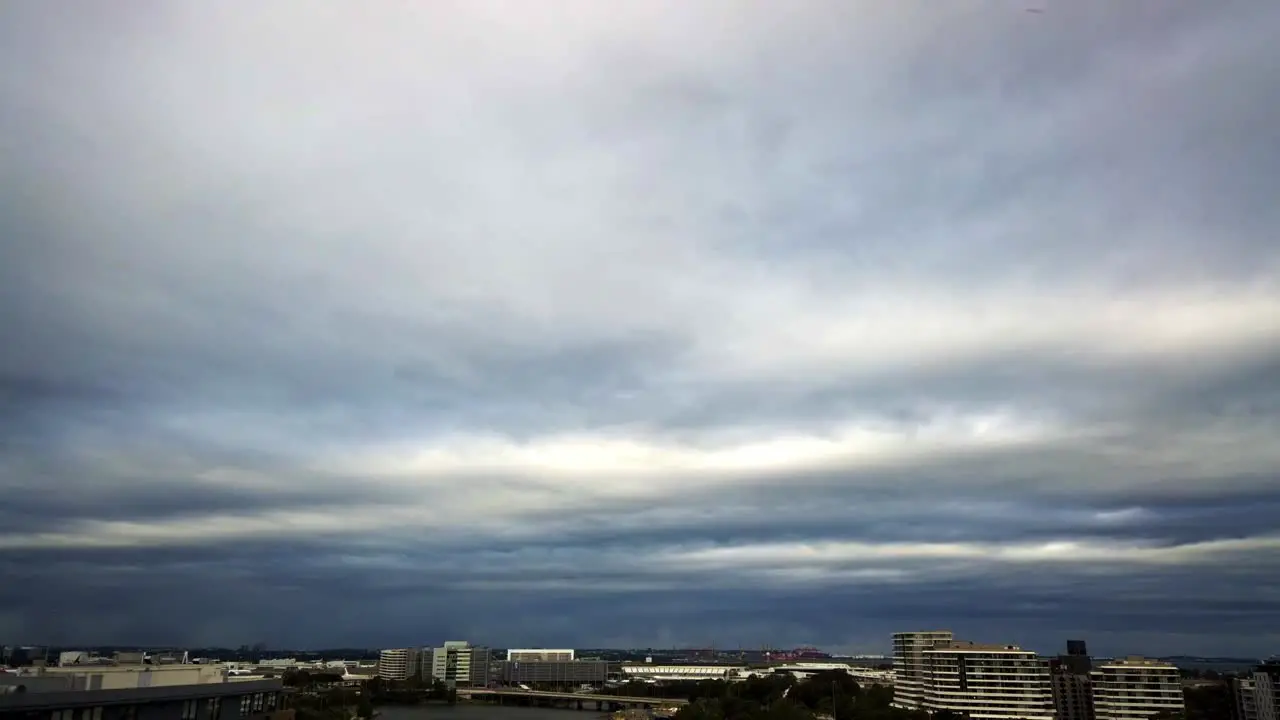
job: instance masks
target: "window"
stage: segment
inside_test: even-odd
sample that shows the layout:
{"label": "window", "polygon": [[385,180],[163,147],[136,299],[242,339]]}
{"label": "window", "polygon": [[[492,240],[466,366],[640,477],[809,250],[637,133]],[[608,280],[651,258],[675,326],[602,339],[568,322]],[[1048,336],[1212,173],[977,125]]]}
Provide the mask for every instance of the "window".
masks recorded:
{"label": "window", "polygon": [[137,705],[127,705],[123,710],[121,714],[121,720],[137,720],[138,710]]}
{"label": "window", "polygon": [[239,713],[241,717],[247,717],[250,713],[252,697],[251,695],[242,695],[240,701],[240,711]]}
{"label": "window", "polygon": [[219,720],[221,713],[221,698],[213,698],[208,700],[208,716],[210,720]]}
{"label": "window", "polygon": [[277,699],[277,693],[269,693],[266,697],[266,709],[269,711],[273,711],[276,709]]}
{"label": "window", "polygon": [[254,712],[261,712],[263,709],[264,697],[264,693],[255,693],[253,699],[252,708]]}
{"label": "window", "polygon": [[196,720],[198,712],[198,700],[188,700],[183,702],[181,720]]}

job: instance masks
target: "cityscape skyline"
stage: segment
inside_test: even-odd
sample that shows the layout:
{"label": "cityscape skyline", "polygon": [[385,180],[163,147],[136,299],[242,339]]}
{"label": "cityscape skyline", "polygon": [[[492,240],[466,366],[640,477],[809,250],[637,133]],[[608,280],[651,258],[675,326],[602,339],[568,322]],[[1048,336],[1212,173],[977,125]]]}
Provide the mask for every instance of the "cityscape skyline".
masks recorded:
{"label": "cityscape skyline", "polygon": [[628,710],[640,718],[718,717],[725,701],[775,706],[786,700],[788,715],[821,717],[825,708],[844,717],[897,717],[906,720],[979,716],[993,720],[1145,720],[1170,717],[1192,720],[1273,720],[1280,695],[1280,668],[1275,657],[1242,667],[1214,671],[1148,657],[1104,658],[1091,653],[1084,639],[1067,639],[1062,653],[1051,658],[1015,645],[958,639],[951,630],[895,631],[891,664],[834,658],[809,647],[796,649],[796,658],[741,657],[727,662],[704,656],[594,654],[569,648],[494,648],[455,638],[433,646],[392,648],[323,657],[266,657],[259,643],[256,658],[222,653],[194,655],[187,651],[67,651],[14,655],[10,646],[0,646],[0,702],[6,710],[63,717],[85,707],[84,714],[112,720],[134,720],[142,708],[155,720],[225,720],[229,717],[283,720],[337,706],[331,720],[375,717],[378,705],[509,703],[515,707],[549,707],[583,711]]}
{"label": "cityscape skyline", "polygon": [[[597,653],[651,654],[661,658],[677,656],[684,662],[714,661],[717,656],[728,659],[745,656],[765,661],[789,662],[837,660],[892,660],[895,656],[895,642],[889,642],[883,651],[852,651],[847,648],[821,648],[806,644],[792,647],[735,645],[610,646],[588,645],[560,648],[544,645],[520,647],[515,644],[480,640],[473,644],[488,651],[503,651],[507,660],[521,660],[526,653],[531,660],[573,660],[575,652],[591,659]],[[346,652],[363,652],[367,657],[391,650],[430,650],[457,642],[473,642],[436,639],[417,643],[400,643],[389,645],[354,644],[349,646],[270,646],[266,643],[194,645],[168,644],[95,644],[89,643],[51,644],[16,642],[0,643],[6,654],[18,649],[39,650],[48,653],[104,649],[153,653],[213,651],[239,654],[249,658],[287,657],[292,654],[308,656]],[[1128,648],[1121,652],[1091,652],[1087,655],[1096,659],[1122,659],[1126,657],[1148,657],[1161,660],[1185,660],[1191,663],[1187,668],[1199,668],[1200,661],[1252,666],[1261,662],[1274,662],[1280,654],[1273,653],[1259,657],[1173,654],[1163,656],[1146,653],[1134,648]],[[1071,639],[1062,644],[1070,654],[1085,655],[1085,640]],[[1017,646],[1043,657],[1061,656],[1062,647],[1045,649]],[[950,631],[944,631],[948,637],[956,635]]]}
{"label": "cityscape skyline", "polygon": [[779,6],[735,0],[353,3],[188,3],[119,0],[70,12],[58,3],[3,3],[0,22],[0,360],[0,642],[400,646],[405,640],[463,638],[528,647],[811,644],[854,653],[883,652],[892,631],[929,626],[1048,653],[1077,637],[1101,654],[1269,657],[1280,643],[1280,150],[1277,138],[1280,3],[1078,0],[1027,13],[1023,4],[804,0]]}

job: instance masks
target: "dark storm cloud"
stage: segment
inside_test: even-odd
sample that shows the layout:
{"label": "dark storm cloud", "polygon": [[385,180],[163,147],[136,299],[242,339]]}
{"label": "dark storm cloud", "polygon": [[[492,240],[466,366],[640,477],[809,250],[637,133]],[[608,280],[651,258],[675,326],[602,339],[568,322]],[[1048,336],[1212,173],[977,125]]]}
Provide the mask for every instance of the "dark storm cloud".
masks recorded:
{"label": "dark storm cloud", "polygon": [[[915,627],[934,621],[971,633],[1025,643],[1049,653],[1062,639],[1044,625],[1048,615],[1063,627],[1086,631],[1100,652],[1137,650],[1173,652],[1178,646],[1133,648],[1109,636],[1202,624],[1216,615],[1224,615],[1217,631],[1230,635],[1246,635],[1275,614],[1266,588],[1249,585],[1250,579],[1219,568],[1190,574],[1161,572],[1098,581],[1043,572],[975,583],[971,579],[923,580],[903,594],[881,585],[865,587],[854,584],[819,592],[781,587],[720,591],[690,586],[677,593],[633,588],[621,593],[607,589],[614,577],[583,574],[582,581],[607,586],[596,592],[587,587],[537,591],[473,591],[453,589],[451,577],[432,572],[390,583],[386,575],[357,569],[319,574],[306,567],[303,553],[288,553],[237,575],[219,571],[217,563],[206,572],[182,572],[160,564],[163,574],[146,565],[105,575],[118,583],[103,585],[93,573],[56,576],[38,586],[51,591],[44,604],[67,614],[62,633],[87,632],[90,622],[63,593],[86,588],[103,609],[99,621],[126,626],[151,642],[216,642],[242,638],[287,642],[261,627],[255,636],[239,620],[246,611],[287,618],[290,624],[317,631],[337,619],[345,629],[331,642],[393,644],[399,636],[427,642],[456,628],[489,642],[642,644],[703,642],[767,644],[780,627],[799,641],[836,641],[875,651],[884,640],[862,630],[868,626]],[[346,589],[354,584],[378,591],[378,607],[405,613],[394,629],[367,611],[366,595]],[[21,591],[31,580],[12,586],[5,599],[20,609],[37,601]],[[265,581],[286,562],[301,563],[283,580]],[[165,619],[163,623],[139,621],[138,610],[150,610]],[[1185,589],[1179,597],[1160,596],[1179,584]],[[524,619],[531,616],[546,618],[533,629]],[[620,613],[631,619],[624,630],[615,622]],[[91,567],[112,567],[99,559]]]}
{"label": "dark storm cloud", "polygon": [[461,5],[315,13],[288,4],[250,8],[125,3],[92,18],[41,5],[0,11],[0,338],[0,636],[36,642],[405,645],[458,637],[499,645],[815,644],[879,652],[893,630],[951,625],[959,634],[1055,651],[1067,634],[1086,636],[1098,652],[1263,652],[1277,618],[1280,381],[1276,177],[1275,8],[1184,3],[1073,3],[1036,16],[1017,8],[804,3],[786,15],[734,5],[568,4],[544,17],[513,4],[494,16]]}

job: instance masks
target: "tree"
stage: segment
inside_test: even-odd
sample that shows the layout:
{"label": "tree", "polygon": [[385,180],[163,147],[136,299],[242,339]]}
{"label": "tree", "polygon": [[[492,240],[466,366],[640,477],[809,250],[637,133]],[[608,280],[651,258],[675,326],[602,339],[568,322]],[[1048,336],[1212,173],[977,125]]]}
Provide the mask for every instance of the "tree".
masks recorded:
{"label": "tree", "polygon": [[812,713],[802,706],[788,699],[782,699],[769,705],[763,715],[763,720],[808,720],[812,718]]}
{"label": "tree", "polygon": [[841,710],[848,712],[848,706],[852,704],[861,693],[861,688],[855,679],[844,671],[822,671],[795,686],[787,697],[812,710],[841,717]]}
{"label": "tree", "polygon": [[312,683],[312,679],[311,675],[308,671],[291,668],[285,670],[282,676],[282,682],[285,686],[292,687],[309,687]]}
{"label": "tree", "polygon": [[1184,695],[1186,711],[1185,716],[1186,720],[1214,720],[1231,717],[1234,710],[1234,700],[1230,687],[1226,682],[1214,685],[1184,689]]}
{"label": "tree", "polygon": [[676,714],[674,720],[725,720],[724,711],[718,699],[699,698],[680,708]]}

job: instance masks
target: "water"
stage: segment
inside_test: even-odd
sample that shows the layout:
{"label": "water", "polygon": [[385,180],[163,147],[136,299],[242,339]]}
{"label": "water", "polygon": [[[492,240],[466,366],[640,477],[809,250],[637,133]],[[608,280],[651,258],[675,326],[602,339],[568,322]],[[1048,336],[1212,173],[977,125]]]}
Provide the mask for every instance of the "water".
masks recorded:
{"label": "water", "polygon": [[591,710],[562,709],[534,707],[504,706],[481,704],[459,704],[451,706],[444,704],[431,704],[412,706],[383,705],[378,707],[379,716],[378,720],[595,720],[605,714]]}
{"label": "water", "polygon": [[1172,662],[1181,669],[1188,670],[1199,670],[1203,671],[1212,670],[1221,673],[1233,674],[1236,673],[1251,673],[1258,663],[1195,662],[1197,661],[1191,661],[1173,660]]}

